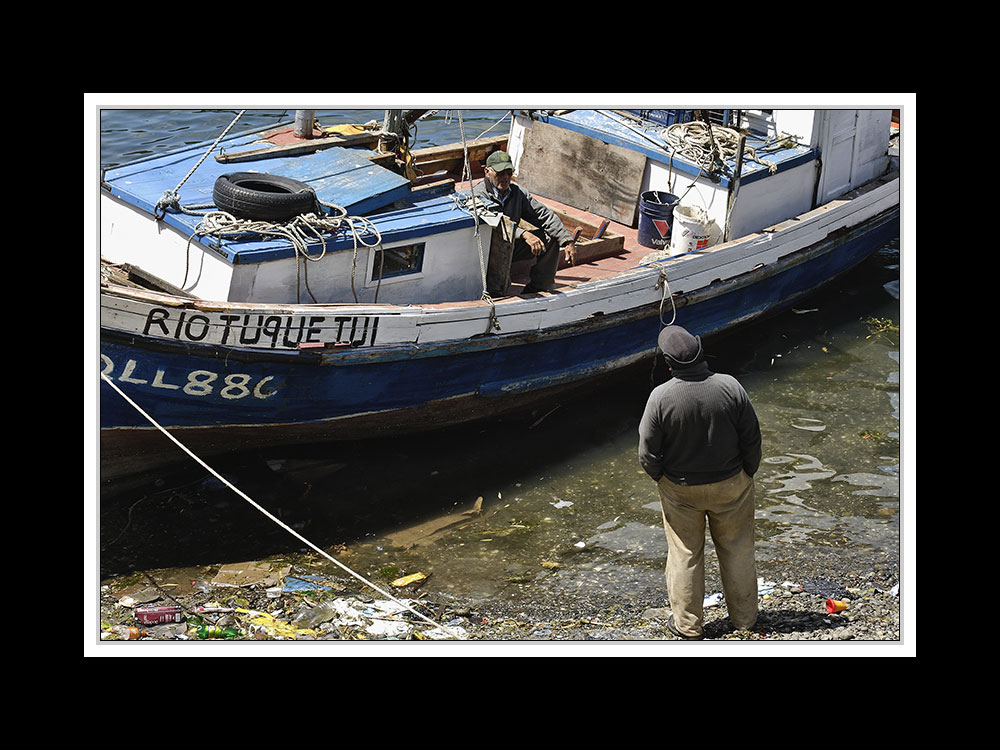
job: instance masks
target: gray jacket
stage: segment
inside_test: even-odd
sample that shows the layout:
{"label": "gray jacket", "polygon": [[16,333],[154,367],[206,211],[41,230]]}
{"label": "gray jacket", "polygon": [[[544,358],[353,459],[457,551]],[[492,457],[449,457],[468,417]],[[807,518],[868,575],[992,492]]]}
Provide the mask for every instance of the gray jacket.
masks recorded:
{"label": "gray jacket", "polygon": [[518,185],[512,182],[506,195],[502,200],[495,187],[486,178],[472,189],[477,199],[482,201],[489,210],[500,213],[509,218],[514,225],[514,239],[518,238],[527,230],[518,225],[522,218],[534,226],[543,230],[548,236],[556,239],[560,247],[564,246],[572,240],[572,235],[566,230],[558,216]]}

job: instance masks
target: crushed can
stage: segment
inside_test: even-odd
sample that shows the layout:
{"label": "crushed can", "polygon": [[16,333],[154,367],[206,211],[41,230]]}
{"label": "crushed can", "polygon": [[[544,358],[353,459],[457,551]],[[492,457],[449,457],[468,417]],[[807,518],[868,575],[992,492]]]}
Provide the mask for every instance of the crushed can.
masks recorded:
{"label": "crushed can", "polygon": [[143,606],[135,608],[135,617],[141,623],[147,625],[182,622],[185,616],[181,607],[174,605],[167,606]]}

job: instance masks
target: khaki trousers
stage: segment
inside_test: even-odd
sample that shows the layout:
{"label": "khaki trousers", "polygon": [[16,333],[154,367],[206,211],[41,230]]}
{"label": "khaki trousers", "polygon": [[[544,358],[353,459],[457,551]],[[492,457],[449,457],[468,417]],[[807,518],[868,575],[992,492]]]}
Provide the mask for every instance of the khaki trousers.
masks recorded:
{"label": "khaki trousers", "polygon": [[715,483],[688,486],[675,484],[664,476],[658,483],[665,531],[668,543],[668,554],[665,572],[668,597],[675,626],[686,636],[702,636],[705,587],[704,560],[706,518],[717,554],[725,599],[732,625],[738,629],[749,629],[756,621],[758,604],[754,547],[754,485],[752,479],[742,470],[734,477]]}

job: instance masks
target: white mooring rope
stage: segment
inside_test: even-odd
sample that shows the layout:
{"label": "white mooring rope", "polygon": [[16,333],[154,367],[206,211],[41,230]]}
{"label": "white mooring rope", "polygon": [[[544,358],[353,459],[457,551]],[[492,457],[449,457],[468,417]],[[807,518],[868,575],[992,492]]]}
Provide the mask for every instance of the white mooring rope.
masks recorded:
{"label": "white mooring rope", "polygon": [[148,421],[171,440],[194,460],[265,516],[317,552],[372,589],[403,607],[428,623],[447,632],[459,640],[467,640],[466,636],[430,619],[393,595],[381,589],[373,583],[349,568],[278,519],[213,469],[159,424],[102,372],[101,377],[106,382]]}

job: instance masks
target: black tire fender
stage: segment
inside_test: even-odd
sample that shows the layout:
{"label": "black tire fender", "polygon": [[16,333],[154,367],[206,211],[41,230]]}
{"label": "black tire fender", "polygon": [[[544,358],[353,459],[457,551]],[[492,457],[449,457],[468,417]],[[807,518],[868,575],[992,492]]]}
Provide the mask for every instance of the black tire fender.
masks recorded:
{"label": "black tire fender", "polygon": [[274,174],[250,172],[237,172],[222,175],[216,180],[213,190],[213,199],[217,208],[239,218],[277,222],[286,221],[298,215],[318,211],[317,198],[312,188],[300,181]]}

